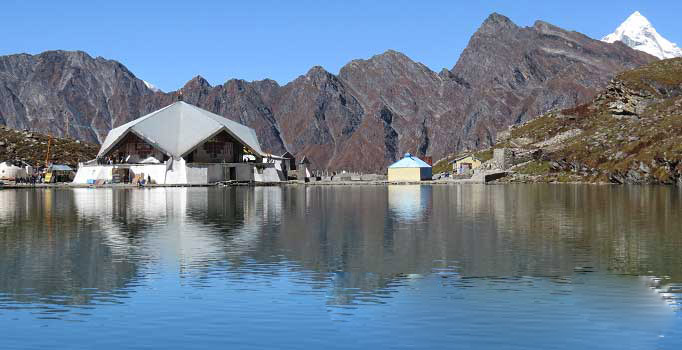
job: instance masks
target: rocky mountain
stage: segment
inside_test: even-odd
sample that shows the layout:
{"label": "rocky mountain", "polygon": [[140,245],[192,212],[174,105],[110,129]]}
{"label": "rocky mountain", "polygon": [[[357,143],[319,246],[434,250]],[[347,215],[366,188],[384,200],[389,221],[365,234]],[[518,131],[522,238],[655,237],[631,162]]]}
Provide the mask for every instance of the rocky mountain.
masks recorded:
{"label": "rocky mountain", "polygon": [[503,15],[493,14],[481,25],[452,69],[444,69],[438,73],[398,52],[388,51],[365,60],[354,60],[343,67],[337,76],[317,66],[283,87],[271,80],[249,82],[234,79],[214,87],[201,77],[192,78],[181,90],[167,93],[154,91],[119,63],[101,58],[93,58],[82,52],[53,51],[34,56],[22,54],[0,57],[0,122],[14,128],[34,129],[94,142],[102,141],[109,129],[173,102],[181,91],[185,101],[255,128],[265,150],[277,154],[288,150],[300,157],[306,154],[316,169],[382,171],[405,152],[439,158],[456,150],[484,147],[493,143],[497,130],[527,120],[548,110],[567,107],[586,102],[617,73],[656,60],[653,56],[634,50],[619,42],[609,44],[538,21],[531,27],[518,27]]}
{"label": "rocky mountain", "polygon": [[522,125],[515,126],[500,135],[507,135],[496,147],[517,147],[537,155],[536,159],[517,168],[516,179],[535,181],[578,181],[645,184],[682,184],[682,91],[682,57],[654,62],[639,68],[621,73],[589,103],[573,108],[548,113]]}
{"label": "rocky mountain", "polygon": [[16,129],[32,129],[59,136],[69,135],[78,139],[89,141],[101,141],[108,131],[112,128],[153,109],[147,98],[155,93],[124,66],[116,61],[99,58],[93,58],[83,52],[50,51],[37,55],[20,54],[0,57],[0,123]]}
{"label": "rocky mountain", "polygon": [[451,88],[445,90],[451,94],[448,100],[457,102],[460,109],[457,114],[463,119],[460,123],[464,132],[457,146],[478,147],[492,144],[496,131],[504,126],[525,121],[549,110],[585,103],[618,72],[655,60],[652,56],[631,49],[619,42],[609,45],[576,32],[570,32],[538,20],[532,27],[522,28],[517,26],[504,16],[492,14],[473,36],[452,70],[440,72]]}
{"label": "rocky mountain", "polygon": [[677,47],[677,45],[669,41],[660,35],[646,17],[637,11],[632,14],[612,33],[604,37],[602,41],[612,43],[618,41],[622,42],[635,49],[645,52],[662,59],[678,57],[682,57],[682,48]]}

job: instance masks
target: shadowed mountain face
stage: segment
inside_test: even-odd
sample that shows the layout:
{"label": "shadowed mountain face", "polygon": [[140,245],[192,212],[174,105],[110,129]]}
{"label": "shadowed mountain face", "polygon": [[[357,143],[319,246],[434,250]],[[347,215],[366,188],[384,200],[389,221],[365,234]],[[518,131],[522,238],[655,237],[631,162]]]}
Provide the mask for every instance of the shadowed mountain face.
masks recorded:
{"label": "shadowed mountain face", "polygon": [[[181,90],[185,101],[250,126],[257,130],[263,150],[277,154],[287,150],[301,157],[306,154],[316,169],[382,171],[405,151],[437,159],[453,151],[490,145],[498,129],[526,120],[554,108],[570,107],[587,101],[617,73],[656,60],[653,56],[632,49],[621,43],[608,44],[539,21],[532,27],[520,28],[504,16],[492,14],[472,37],[453,69],[438,73],[398,52],[389,51],[366,60],[354,60],[343,67],[337,76],[317,66],[283,87],[270,80],[250,82],[234,79],[213,88],[202,76],[192,79]],[[91,57],[81,52],[52,51],[33,56],[24,54],[0,57],[0,122],[14,128],[31,128],[65,136],[69,123],[69,135],[88,141],[102,141],[109,129],[176,101],[179,91],[168,93],[154,92],[122,65],[114,61]]]}

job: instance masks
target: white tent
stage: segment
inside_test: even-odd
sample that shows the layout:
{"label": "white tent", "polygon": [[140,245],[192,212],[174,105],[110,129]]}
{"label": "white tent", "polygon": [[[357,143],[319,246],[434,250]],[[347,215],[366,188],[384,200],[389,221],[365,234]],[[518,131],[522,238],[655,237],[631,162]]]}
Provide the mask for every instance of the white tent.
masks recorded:
{"label": "white tent", "polygon": [[19,178],[27,178],[28,176],[26,169],[15,165],[8,162],[2,162],[0,165],[0,180],[9,180],[13,181]]}
{"label": "white tent", "polygon": [[[134,181],[136,177],[148,179],[152,184],[199,184],[214,183],[227,180],[244,181],[279,181],[277,169],[269,164],[245,162],[244,155],[253,156],[254,160],[269,157],[261,149],[255,130],[239,123],[225,118],[182,101],[178,101],[166,107],[141,117],[111,130],[105,139],[97,156],[100,161],[82,165],[79,169],[73,182],[79,184],[95,184],[106,182]],[[101,162],[104,158],[109,158],[107,162]]]}
{"label": "white tent", "polygon": [[255,154],[260,156],[264,155],[260,147],[255,130],[246,126],[179,100],[168,106],[113,129],[108,134],[99,152],[98,157],[103,157],[121,140],[130,133],[134,134],[160,150],[170,157],[178,159],[186,155],[199,145],[224,130],[247,147]]}

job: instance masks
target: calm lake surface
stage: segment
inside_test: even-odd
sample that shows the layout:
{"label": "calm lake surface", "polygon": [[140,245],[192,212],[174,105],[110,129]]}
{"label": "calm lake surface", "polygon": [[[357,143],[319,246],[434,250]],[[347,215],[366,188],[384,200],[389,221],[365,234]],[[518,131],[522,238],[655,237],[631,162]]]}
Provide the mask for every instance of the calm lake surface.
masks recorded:
{"label": "calm lake surface", "polygon": [[572,185],[416,185],[412,186],[313,186],[198,188],[0,190],[0,349],[264,349],[456,349],[682,349],[682,191],[676,188]]}

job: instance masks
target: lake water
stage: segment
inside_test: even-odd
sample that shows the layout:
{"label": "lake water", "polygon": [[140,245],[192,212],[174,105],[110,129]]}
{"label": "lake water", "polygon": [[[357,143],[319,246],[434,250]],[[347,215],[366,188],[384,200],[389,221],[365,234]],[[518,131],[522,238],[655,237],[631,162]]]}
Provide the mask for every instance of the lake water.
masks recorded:
{"label": "lake water", "polygon": [[412,186],[311,186],[200,188],[0,190],[0,349],[410,349],[682,349],[682,191],[676,188],[572,185],[416,185]]}

